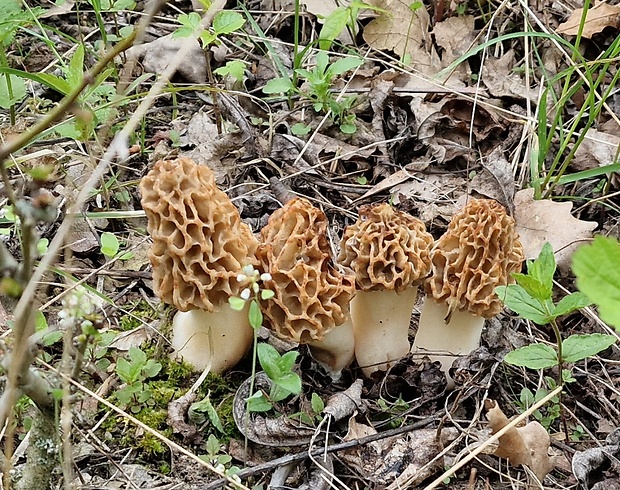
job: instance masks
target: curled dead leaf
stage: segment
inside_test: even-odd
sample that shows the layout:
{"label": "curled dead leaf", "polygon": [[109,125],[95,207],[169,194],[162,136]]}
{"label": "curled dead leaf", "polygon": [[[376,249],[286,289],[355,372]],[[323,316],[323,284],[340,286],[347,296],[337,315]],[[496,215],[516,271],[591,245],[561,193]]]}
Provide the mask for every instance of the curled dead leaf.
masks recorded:
{"label": "curled dead leaf", "polygon": [[[499,445],[493,454],[501,458],[506,458],[514,465],[524,465],[531,469],[541,483],[547,474],[554,468],[555,457],[549,455],[550,437],[545,428],[539,422],[533,421],[521,427],[514,427],[499,438]],[[485,401],[485,406],[488,410],[487,417],[493,435],[509,424],[509,420],[495,401],[490,399]]]}
{"label": "curled dead leaf", "polygon": [[[603,2],[599,2],[588,10],[586,16],[582,29],[582,36],[585,38],[590,38],[595,34],[602,32],[605,27],[620,27],[620,5],[613,5]],[[579,31],[583,15],[583,8],[576,8],[564,23],[560,24],[556,30],[557,34],[573,35],[577,35]]]}

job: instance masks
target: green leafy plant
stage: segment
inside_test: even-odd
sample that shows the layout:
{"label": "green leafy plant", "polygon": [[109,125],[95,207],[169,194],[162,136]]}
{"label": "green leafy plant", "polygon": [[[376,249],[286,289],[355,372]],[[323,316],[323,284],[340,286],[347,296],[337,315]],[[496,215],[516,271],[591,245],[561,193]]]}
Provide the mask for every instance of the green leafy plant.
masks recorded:
{"label": "green leafy plant", "polygon": [[[558,386],[552,377],[545,376],[544,378],[548,388],[538,388],[534,394],[527,386],[521,390],[518,404],[522,412],[526,411],[530,407],[544,398]],[[550,399],[548,404],[533,412],[532,415],[547,431],[555,421],[561,417],[561,407],[559,394]]]}
{"label": "green leafy plant", "polygon": [[214,74],[218,75],[223,77],[227,75],[231,77],[240,82],[244,80],[244,74],[246,66],[244,62],[240,60],[233,60],[227,62],[224,66],[220,67],[213,71]]}
{"label": "green leafy plant", "polygon": [[282,355],[271,345],[265,343],[261,343],[257,345],[258,351],[258,356],[261,366],[271,381],[270,393],[267,395],[260,390],[248,398],[248,409],[255,412],[270,411],[273,407],[273,403],[281,401],[293,394],[297,394],[301,393],[302,387],[301,379],[298,374],[293,371],[293,368],[298,355],[298,351],[289,351]]}
{"label": "green leafy plant", "polygon": [[[103,232],[100,237],[100,249],[102,254],[108,258],[111,259],[115,257],[119,254],[120,244],[119,240],[114,233],[108,232]],[[132,258],[134,254],[130,250],[121,254],[119,258],[121,260],[126,260]]]}
{"label": "green leafy plant", "polygon": [[311,70],[300,68],[294,70],[297,76],[305,81],[305,88],[301,89],[296,86],[293,80],[287,77],[281,77],[270,80],[263,89],[265,94],[290,93],[296,93],[311,101],[316,112],[331,112],[333,121],[340,126],[341,132],[349,134],[354,133],[356,129],[355,120],[355,114],[351,113],[352,107],[356,100],[355,95],[347,96],[338,100],[331,91],[335,78],[363,64],[363,60],[357,56],[348,56],[339,59],[331,64],[327,52],[319,51],[316,56],[315,67]]}
{"label": "green leafy plant", "polygon": [[317,393],[313,392],[310,401],[310,411],[303,411],[288,415],[288,417],[292,419],[299,420],[300,422],[310,426],[318,424],[324,419],[323,411],[325,407],[325,403]]}
{"label": "green leafy plant", "polygon": [[[54,129],[59,135],[80,140],[87,140],[93,133],[97,125],[116,114],[115,106],[124,102],[116,99],[116,91],[113,85],[103,83],[114,73],[114,68],[108,68],[99,74],[78,97],[78,108],[74,109],[74,117],[58,125]],[[63,77],[47,73],[42,73],[35,76],[28,74],[23,75],[42,83],[63,95],[67,95],[82,85],[85,74],[84,63],[85,50],[84,45],[80,44],[71,58],[67,66],[62,67]]]}
{"label": "green leafy plant", "polygon": [[[223,452],[221,443],[215,435],[210,434],[207,440],[205,447],[207,454],[199,456],[202,459],[210,463],[221,471],[225,472],[228,476],[233,476],[241,470],[236,466],[229,466],[232,460],[231,456]],[[240,479],[236,478],[235,479],[240,482]]]}
{"label": "green leafy plant", "polygon": [[320,49],[326,50],[330,49],[333,42],[340,34],[347,26],[351,32],[351,36],[354,40],[358,32],[357,23],[358,16],[361,10],[368,9],[378,12],[385,12],[385,10],[358,0],[354,0],[345,7],[339,7],[333,10],[325,19],[319,35],[319,45]]}
{"label": "green leafy plant", "polygon": [[620,244],[617,239],[596,236],[592,244],[580,246],[573,255],[573,262],[572,267],[576,277],[578,289],[597,305],[599,314],[602,320],[620,330]]}
{"label": "green leafy plant", "polygon": [[[577,335],[572,335],[563,340],[557,318],[590,305],[590,301],[586,295],[581,292],[576,292],[564,297],[556,304],[552,300],[553,278],[556,268],[556,264],[551,245],[546,242],[536,260],[527,262],[527,274],[513,273],[516,284],[496,287],[496,293],[509,308],[524,318],[541,325],[551,324],[555,337],[557,348],[541,343],[535,343],[521,348],[507,354],[503,360],[509,364],[535,369],[543,369],[557,366],[561,367],[566,363],[573,363],[594,355],[606,349],[616,341],[615,337],[598,333]],[[558,377],[558,384],[563,384],[561,368]]]}
{"label": "green leafy plant", "polygon": [[245,22],[244,17],[237,12],[224,10],[217,13],[214,17],[212,24],[212,31],[200,29],[201,17],[198,13],[194,12],[179,15],[178,20],[181,25],[173,34],[173,38],[178,38],[187,37],[198,31],[198,36],[204,48],[218,42],[218,38],[224,35],[228,35],[241,29]]}
{"label": "green leafy plant", "polygon": [[128,10],[135,9],[136,5],[136,0],[91,0],[94,5],[99,4],[99,10],[107,12],[118,12],[124,10]]}
{"label": "green leafy plant", "polygon": [[572,429],[570,436],[570,440],[574,442],[578,442],[581,441],[586,438],[588,434],[587,433],[583,426],[579,424],[576,424]]}
{"label": "green leafy plant", "polygon": [[[293,372],[293,366],[298,355],[298,351],[290,351],[281,356],[272,345],[263,343],[257,344],[257,333],[263,322],[263,317],[260,305],[260,300],[268,300],[274,296],[274,292],[268,289],[261,289],[260,282],[270,280],[271,276],[266,273],[261,275],[250,265],[243,268],[242,272],[237,278],[238,282],[248,282],[249,286],[242,291],[239,297],[229,297],[229,304],[234,310],[241,311],[249,301],[248,316],[249,322],[254,330],[253,366],[252,379],[250,390],[251,396],[247,399],[248,411],[260,412],[271,410],[274,402],[283,400],[292,394],[299,394],[301,390],[301,379],[297,373]],[[261,391],[254,392],[253,385],[255,377],[256,358],[266,374],[272,382],[269,397]]]}
{"label": "green leafy plant", "polygon": [[156,376],[162,368],[162,364],[152,359],[147,359],[146,353],[137,347],[131,347],[129,350],[129,360],[122,357],[117,360],[116,368],[116,372],[119,377],[126,385],[115,393],[117,400],[124,405],[130,408],[133,413],[138,413],[144,404],[148,405],[152,400],[153,394],[148,384],[147,380]]}

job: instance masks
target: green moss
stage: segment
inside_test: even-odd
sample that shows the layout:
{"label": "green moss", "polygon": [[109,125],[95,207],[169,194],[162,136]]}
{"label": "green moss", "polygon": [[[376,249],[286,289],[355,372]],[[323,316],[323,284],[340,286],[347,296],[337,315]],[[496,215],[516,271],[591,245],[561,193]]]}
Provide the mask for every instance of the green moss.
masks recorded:
{"label": "green moss", "polygon": [[149,383],[152,395],[152,399],[157,407],[166,408],[171,401],[183,395],[185,391],[184,389],[180,389],[168,380],[157,380]]}
{"label": "green moss", "polygon": [[162,371],[168,377],[168,381],[177,387],[181,386],[185,386],[189,387],[193,381],[195,374],[192,368],[187,363],[174,360],[172,360],[166,356],[162,356],[160,360],[163,366]]}
{"label": "green moss", "polygon": [[[120,439],[120,445],[133,447],[141,451],[143,456],[147,459],[159,458],[168,452],[168,448],[166,444],[158,438],[150,433],[146,431],[140,439],[135,436],[135,429],[131,427],[123,435]],[[172,437],[172,430],[167,423],[167,411],[163,409],[144,408],[134,416],[139,420],[146,425],[155,430],[167,438]]]}
{"label": "green moss", "polygon": [[160,439],[156,437],[149,433],[146,433],[140,438],[138,447],[142,450],[145,458],[150,459],[158,459],[169,451],[168,446]]}
{"label": "green moss", "polygon": [[125,314],[120,317],[120,326],[122,331],[129,331],[138,328],[151,321],[157,313],[149,303],[144,300],[138,300],[127,305],[126,310],[131,314]]}
{"label": "green moss", "polygon": [[135,415],[135,417],[146,425],[156,430],[166,428],[167,410],[163,409],[144,408]]}
{"label": "green moss", "polygon": [[225,432],[225,434],[219,439],[224,443],[228,443],[231,438],[237,438],[242,437],[236,426],[233,415],[234,396],[229,396],[216,405],[216,409]]}

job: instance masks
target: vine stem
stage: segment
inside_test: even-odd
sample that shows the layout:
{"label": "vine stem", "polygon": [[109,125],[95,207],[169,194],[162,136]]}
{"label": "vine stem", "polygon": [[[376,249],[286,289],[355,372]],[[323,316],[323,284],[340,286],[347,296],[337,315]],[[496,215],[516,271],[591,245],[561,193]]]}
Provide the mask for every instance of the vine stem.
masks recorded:
{"label": "vine stem", "polygon": [[[249,392],[249,396],[246,402],[246,413],[244,419],[244,433],[248,434],[250,408],[249,410],[249,399],[254,393],[254,388],[256,376],[257,349],[258,341],[258,332],[260,328],[260,324],[256,329],[252,324],[253,332],[253,341],[252,362],[250,383]],[[248,456],[247,452],[248,446],[248,438],[245,434],[244,441],[244,450],[246,461]],[[256,296],[252,301],[259,301]]]}
{"label": "vine stem", "polygon": [[[557,380],[557,385],[563,388],[563,367],[564,363],[563,354],[563,343],[559,327],[554,317],[550,322],[556,338],[557,350],[558,371]],[[565,414],[562,403],[562,390],[558,395],[558,401],[560,409],[560,416],[565,434],[566,440],[569,441],[569,433]]]}

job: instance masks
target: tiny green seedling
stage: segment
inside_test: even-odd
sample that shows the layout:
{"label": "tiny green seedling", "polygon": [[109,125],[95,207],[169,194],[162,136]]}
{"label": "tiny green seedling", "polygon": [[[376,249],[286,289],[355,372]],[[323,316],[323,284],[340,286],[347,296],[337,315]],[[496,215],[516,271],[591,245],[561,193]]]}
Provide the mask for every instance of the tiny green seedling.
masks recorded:
{"label": "tiny green seedling", "polygon": [[240,82],[244,79],[245,70],[246,66],[244,62],[240,60],[233,60],[227,62],[224,66],[220,67],[213,71],[214,74],[224,77],[227,75],[231,77]]}
{"label": "tiny green seedling", "polygon": [[[100,237],[100,247],[101,253],[105,256],[110,259],[116,257],[119,252],[120,242],[114,233],[107,232],[103,232]],[[128,260],[134,256],[133,252],[129,251],[123,253],[119,258],[121,260]]]}
{"label": "tiny green seedling", "polygon": [[258,346],[258,356],[261,366],[271,381],[271,388],[268,397],[262,392],[255,392],[248,400],[248,409],[251,411],[267,411],[273,409],[273,403],[281,401],[293,394],[299,394],[302,389],[301,379],[298,374],[293,371],[294,364],[298,355],[298,351],[290,351],[282,355],[271,345],[261,342]]}
{"label": "tiny green seedling", "polygon": [[348,56],[339,59],[331,64],[327,52],[319,51],[316,56],[315,67],[311,70],[299,68],[295,70],[295,74],[306,81],[307,89],[303,90],[297,88],[289,77],[281,77],[270,80],[262,90],[267,94],[276,94],[281,93],[288,94],[293,92],[301,95],[311,101],[316,112],[331,112],[333,121],[339,125],[342,132],[348,134],[354,133],[356,129],[355,122],[355,115],[350,112],[356,100],[355,96],[348,96],[337,100],[330,90],[336,77],[362,65],[364,60],[357,56]]}
{"label": "tiny green seedling", "polygon": [[[521,391],[518,403],[522,412],[526,411],[530,407],[544,398],[557,387],[556,383],[551,377],[545,376],[545,382],[549,388],[538,388],[534,394],[529,388],[525,387]],[[561,417],[560,395],[556,395],[549,400],[550,404],[535,411],[531,414],[544,428],[548,430],[556,419]]]}
{"label": "tiny green seedling", "polygon": [[333,10],[325,19],[319,35],[319,45],[320,49],[326,50],[330,49],[333,42],[347,26],[354,37],[358,34],[357,23],[358,17],[361,10],[368,9],[378,12],[386,12],[385,10],[358,0],[354,0],[345,7],[339,7]]}
{"label": "tiny green seedling", "polygon": [[[496,287],[496,293],[509,308],[524,318],[541,325],[551,324],[556,338],[556,349],[541,343],[528,345],[507,354],[503,360],[509,364],[535,369],[542,369],[558,366],[562,367],[566,363],[573,363],[595,355],[615,343],[615,337],[598,333],[578,335],[572,335],[563,340],[557,322],[557,318],[590,305],[590,301],[584,293],[576,292],[564,297],[556,304],[552,300],[553,278],[556,268],[555,258],[550,244],[546,242],[536,260],[527,262],[527,274],[513,273],[516,284]],[[558,384],[563,384],[564,381],[560,370]]]}
{"label": "tiny green seedling", "polygon": [[147,359],[146,353],[137,347],[131,347],[129,350],[129,360],[122,357],[117,360],[116,368],[116,372],[119,377],[126,385],[115,393],[115,395],[119,402],[129,407],[133,413],[138,413],[141,409],[143,404],[152,404],[152,393],[147,381],[150,378],[156,377],[162,368],[162,364],[152,359]]}
{"label": "tiny green seedling", "polygon": [[191,36],[194,32],[199,32],[199,38],[204,48],[219,42],[219,37],[233,33],[241,29],[245,23],[244,18],[237,12],[224,10],[218,12],[213,19],[212,26],[213,32],[200,28],[201,17],[198,13],[194,12],[179,15],[178,20],[181,25],[173,34],[173,38],[179,38]]}
{"label": "tiny green seedling", "polygon": [[[274,292],[268,289],[261,289],[260,283],[272,279],[269,273],[260,274],[251,264],[243,268],[242,273],[238,275],[237,280],[241,283],[249,283],[249,286],[240,293],[240,297],[229,297],[229,305],[237,311],[241,311],[249,300],[248,316],[250,324],[254,330],[253,369],[250,390],[251,395],[247,400],[248,410],[256,412],[268,411],[273,408],[272,402],[280,401],[292,394],[299,394],[301,390],[301,377],[292,371],[296,359],[298,355],[298,351],[291,351],[281,355],[271,345],[263,343],[257,344],[257,333],[263,322],[263,316],[260,306],[260,300],[268,300],[274,296]],[[269,397],[260,391],[254,392],[255,367],[257,357],[265,373],[270,379],[272,383]]]}
{"label": "tiny green seedling", "polygon": [[302,123],[294,123],[296,124],[292,125],[290,129],[292,134],[296,136],[304,136],[311,132],[312,131],[312,127],[310,125],[306,125]]}
{"label": "tiny green seedling", "polygon": [[303,423],[309,426],[315,425],[315,423],[319,423],[319,424],[323,421],[324,417],[322,414],[325,407],[324,401],[322,399],[317,393],[313,392],[311,396],[311,409],[310,413],[303,411],[288,415],[288,418],[298,420]]}
{"label": "tiny green seedling", "polygon": [[236,466],[229,466],[232,460],[231,456],[223,452],[220,441],[212,434],[210,434],[206,443],[206,447],[207,454],[199,456],[199,458],[215,466],[217,470],[223,472],[240,483],[240,479],[234,475],[241,470]]}

